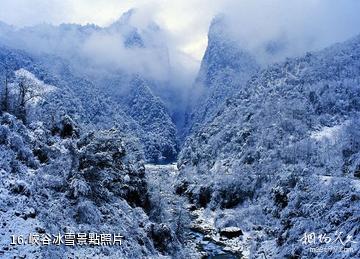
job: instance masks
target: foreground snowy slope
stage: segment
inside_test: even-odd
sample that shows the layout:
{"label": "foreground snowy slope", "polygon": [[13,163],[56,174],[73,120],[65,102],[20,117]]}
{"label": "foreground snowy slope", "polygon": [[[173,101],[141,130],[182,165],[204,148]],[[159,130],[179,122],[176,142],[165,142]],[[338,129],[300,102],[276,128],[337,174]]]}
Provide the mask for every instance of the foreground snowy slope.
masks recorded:
{"label": "foreground snowy slope", "polygon": [[[32,125],[30,130],[14,117],[8,114],[0,116],[0,135],[1,208],[0,217],[2,222],[1,235],[8,237],[1,240],[1,253],[6,259],[15,256],[26,256],[30,258],[43,258],[47,257],[58,258],[90,255],[97,256],[138,257],[142,253],[146,255],[156,255],[157,253],[151,241],[147,236],[145,229],[141,229],[140,224],[144,227],[149,222],[145,213],[139,208],[132,208],[136,206],[146,207],[146,184],[144,180],[144,166],[126,156],[123,141],[116,131],[105,131],[96,133],[86,134],[80,139],[75,136],[79,133],[66,117],[60,127],[59,135],[53,135],[40,122]],[[95,247],[83,246],[76,249],[64,246],[10,245],[11,240],[10,235],[22,235],[26,243],[30,234],[36,235],[40,238],[41,234],[61,234],[78,232],[119,233],[130,241],[121,246]],[[136,239],[141,240],[148,245],[142,248]],[[108,184],[98,184],[102,181]]]}
{"label": "foreground snowy slope", "polygon": [[[142,160],[134,156],[133,143],[116,129],[87,132],[77,126],[69,116],[64,116],[55,128],[48,129],[41,121],[33,122],[27,127],[15,117],[4,112],[0,117],[0,217],[2,226],[0,230],[1,238],[0,256],[4,258],[20,257],[25,258],[85,258],[89,256],[96,258],[163,258],[164,253],[180,257],[187,257],[173,227],[167,222],[155,222],[148,219],[155,207],[151,203],[145,176],[145,168]],[[78,235],[82,235],[83,244],[79,240]],[[103,238],[107,234],[110,238]]]}
{"label": "foreground snowy slope", "polygon": [[306,245],[302,244],[300,240],[305,232],[312,232],[333,235],[338,231],[357,239],[353,242],[346,245],[354,249],[350,253],[339,253],[332,251],[316,254],[317,258],[354,258],[360,256],[357,246],[359,229],[360,201],[359,183],[360,149],[359,141],[360,81],[360,36],[344,43],[338,44],[319,52],[307,54],[302,58],[289,59],[285,62],[273,65],[257,74],[240,91],[236,97],[228,99],[222,110],[206,125],[188,139],[180,155],[179,164],[181,179],[178,184],[178,192],[188,196],[199,207],[205,207],[218,211],[216,221],[219,227],[236,225],[259,239],[254,241],[252,249],[253,255],[262,251],[272,258],[306,256],[314,256]]}

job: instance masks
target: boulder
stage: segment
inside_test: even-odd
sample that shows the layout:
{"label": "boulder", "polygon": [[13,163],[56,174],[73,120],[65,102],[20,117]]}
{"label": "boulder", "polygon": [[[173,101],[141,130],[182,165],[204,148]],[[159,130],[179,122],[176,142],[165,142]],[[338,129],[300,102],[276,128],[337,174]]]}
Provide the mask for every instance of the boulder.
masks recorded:
{"label": "boulder", "polygon": [[235,238],[240,236],[244,234],[243,233],[241,229],[237,227],[227,227],[220,230],[220,236],[221,236],[231,239],[231,238]]}
{"label": "boulder", "polygon": [[63,138],[79,137],[79,131],[78,127],[71,117],[67,115],[64,115],[62,119],[59,126],[57,127],[60,132],[60,136]]}
{"label": "boulder", "polygon": [[167,250],[173,240],[171,230],[169,226],[163,223],[159,224],[153,223],[151,225],[147,227],[148,236],[153,240],[154,244],[154,245],[158,251],[163,252]]}

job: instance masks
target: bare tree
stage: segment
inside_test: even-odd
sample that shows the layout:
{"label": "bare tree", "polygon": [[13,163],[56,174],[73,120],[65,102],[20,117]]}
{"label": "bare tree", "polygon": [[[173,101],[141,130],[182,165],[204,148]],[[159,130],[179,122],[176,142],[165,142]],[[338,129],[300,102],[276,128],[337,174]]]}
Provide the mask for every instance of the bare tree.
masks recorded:
{"label": "bare tree", "polygon": [[27,113],[27,104],[34,99],[42,96],[43,95],[39,93],[36,91],[36,87],[29,79],[28,81],[25,77],[21,77],[19,81],[18,86],[18,104],[16,114],[24,123],[26,123]]}
{"label": "bare tree", "polygon": [[8,79],[9,75],[8,71],[5,72],[4,89],[1,98],[1,111],[4,112],[9,112],[9,97],[10,93],[9,92],[9,88]]}
{"label": "bare tree", "polygon": [[19,101],[18,105],[18,109],[17,114],[20,119],[25,123],[26,117],[26,99],[27,87],[25,83],[21,80],[18,85],[19,89],[19,94],[18,101]]}

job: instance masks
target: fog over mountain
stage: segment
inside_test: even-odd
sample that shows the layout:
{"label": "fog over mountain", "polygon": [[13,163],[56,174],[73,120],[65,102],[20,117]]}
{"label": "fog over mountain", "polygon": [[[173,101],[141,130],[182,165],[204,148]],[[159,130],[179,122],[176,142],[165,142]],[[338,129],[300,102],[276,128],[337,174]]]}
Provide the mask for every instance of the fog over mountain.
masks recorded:
{"label": "fog over mountain", "polygon": [[[173,52],[183,52],[197,58],[199,63],[206,47],[206,37],[209,25],[214,16],[220,13],[226,14],[232,21],[229,28],[243,43],[247,42],[253,48],[269,41],[290,41],[289,50],[293,52],[305,51],[309,48],[322,48],[335,42],[342,41],[357,33],[355,25],[360,21],[356,14],[359,7],[358,1],[354,0],[337,1],[333,0],[309,0],[301,1],[267,0],[254,1],[246,0],[238,1],[230,0],[209,2],[204,0],[170,2],[158,0],[143,1],[145,0],[125,1],[107,0],[99,2],[82,0],[78,1],[59,1],[55,0],[30,2],[21,0],[1,0],[0,21],[20,27],[48,23],[57,25],[62,23],[93,24],[105,27],[115,22],[123,13],[132,8],[138,8],[140,13],[133,21],[135,27],[142,28],[147,27],[149,22],[155,22],[169,34],[163,39]],[[32,8],[35,4],[36,8]]]}
{"label": "fog over mountain", "polygon": [[[0,20],[16,27],[2,26],[2,37],[6,37],[9,45],[36,53],[48,53],[74,60],[80,59],[97,68],[91,71],[120,69],[129,73],[139,73],[145,77],[161,81],[161,85],[177,96],[176,103],[185,107],[193,91],[192,87],[207,45],[207,32],[213,18],[219,14],[224,16],[226,21],[224,32],[243,49],[253,55],[259,64],[265,65],[303,54],[307,51],[319,50],[336,42],[346,40],[358,32],[355,25],[360,23],[356,10],[360,7],[358,2],[352,0],[340,1],[315,1],[311,0],[290,2],[281,0],[263,1],[215,1],[209,4],[201,0],[177,3],[167,3],[163,1],[135,1],[131,5],[110,0],[105,4],[91,3],[84,1],[38,1],[38,8],[29,8],[29,1],[9,1],[3,0],[0,15]],[[127,38],[133,36],[136,42],[141,34],[141,40],[128,49]],[[171,107],[173,113],[178,114],[177,108]],[[98,8],[100,14],[92,15]],[[201,8],[201,16],[196,12]],[[9,33],[16,30],[21,33]],[[16,14],[10,10],[17,10]]]}

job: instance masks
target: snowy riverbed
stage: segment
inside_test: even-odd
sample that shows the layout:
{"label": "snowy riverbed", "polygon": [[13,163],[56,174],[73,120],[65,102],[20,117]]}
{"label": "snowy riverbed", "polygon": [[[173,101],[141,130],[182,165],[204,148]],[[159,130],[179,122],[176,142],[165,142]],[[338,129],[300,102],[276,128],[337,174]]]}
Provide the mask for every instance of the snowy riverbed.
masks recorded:
{"label": "snowy riverbed", "polygon": [[[229,239],[220,236],[220,235],[214,226],[214,217],[204,212],[204,209],[191,210],[192,205],[186,200],[181,200],[182,204],[182,207],[186,208],[187,213],[189,214],[190,222],[188,222],[188,230],[186,234],[187,239],[186,242],[190,248],[194,248],[199,253],[195,255],[195,257],[208,258],[247,258],[248,252],[243,250],[244,246],[244,241],[242,240],[249,241],[247,232],[240,237]],[[176,164],[154,165],[156,164],[145,164],[147,178],[151,189],[152,185],[157,184],[161,186],[159,191],[162,197],[162,203],[165,199],[165,206],[170,206],[170,210],[175,210],[172,207],[177,205],[180,197],[175,194],[175,183],[179,172]],[[207,234],[205,230],[210,230]]]}

